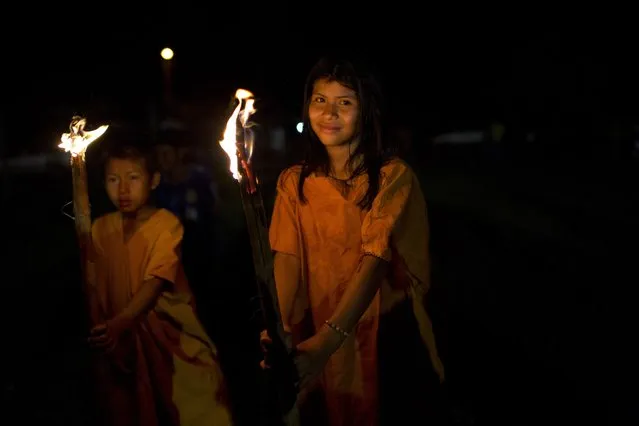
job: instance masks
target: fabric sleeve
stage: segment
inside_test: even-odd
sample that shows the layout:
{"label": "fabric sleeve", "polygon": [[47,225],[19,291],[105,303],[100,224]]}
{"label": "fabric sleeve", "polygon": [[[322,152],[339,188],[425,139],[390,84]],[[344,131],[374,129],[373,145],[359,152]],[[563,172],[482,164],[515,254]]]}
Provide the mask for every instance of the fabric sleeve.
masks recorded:
{"label": "fabric sleeve", "polygon": [[298,234],[297,207],[298,202],[297,191],[298,174],[291,169],[287,169],[281,173],[277,183],[276,197],[269,231],[269,236],[271,248],[274,251],[299,257],[300,255]]}
{"label": "fabric sleeve", "polygon": [[152,278],[158,278],[169,282],[175,285],[180,268],[181,257],[180,253],[183,236],[183,226],[176,218],[165,230],[161,231],[152,248],[144,276],[145,281]]}
{"label": "fabric sleeve", "polygon": [[409,202],[414,187],[413,174],[408,166],[402,163],[396,163],[382,170],[382,180],[379,193],[374,200],[371,208],[364,218],[361,231],[362,239],[362,252],[382,259],[386,261],[391,261],[391,238],[407,208],[411,207]]}

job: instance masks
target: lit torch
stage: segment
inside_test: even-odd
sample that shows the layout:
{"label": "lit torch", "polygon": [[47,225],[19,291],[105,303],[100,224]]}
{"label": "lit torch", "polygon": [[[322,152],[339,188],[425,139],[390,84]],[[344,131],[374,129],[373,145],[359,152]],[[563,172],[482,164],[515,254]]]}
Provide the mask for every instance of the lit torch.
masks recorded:
{"label": "lit torch", "polygon": [[253,93],[243,89],[238,89],[235,96],[239,102],[228,121],[220,145],[229,157],[230,163],[230,172],[240,185],[242,204],[246,219],[252,252],[263,319],[269,335],[273,341],[273,346],[269,350],[269,369],[275,376],[275,381],[278,388],[280,407],[285,423],[289,425],[298,424],[296,403],[297,395],[297,372],[293,360],[293,349],[290,337],[285,333],[281,318],[274,276],[273,257],[269,241],[267,217],[256,177],[252,169],[251,160],[253,141],[249,119],[255,111]]}
{"label": "lit torch", "polygon": [[94,325],[103,321],[96,292],[92,290],[87,276],[89,256],[91,245],[91,215],[89,201],[85,154],[89,145],[105,133],[108,127],[104,125],[92,131],[85,131],[86,119],[76,116],[71,119],[70,132],[62,134],[60,147],[70,154],[70,162],[72,171],[73,191],[73,201],[75,225],[80,250],[82,273],[84,289],[88,298],[93,299],[89,304],[92,308],[89,313],[91,321]]}

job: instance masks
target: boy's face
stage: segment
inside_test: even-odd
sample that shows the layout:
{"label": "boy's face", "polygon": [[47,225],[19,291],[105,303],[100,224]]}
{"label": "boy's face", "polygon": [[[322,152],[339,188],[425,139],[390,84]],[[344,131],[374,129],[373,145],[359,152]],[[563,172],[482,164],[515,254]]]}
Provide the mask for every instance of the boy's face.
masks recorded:
{"label": "boy's face", "polygon": [[107,193],[110,199],[119,210],[124,213],[134,213],[147,204],[151,192],[159,184],[160,176],[157,172],[151,177],[145,167],[144,160],[140,159],[128,159],[110,158],[106,165],[106,180],[105,184]]}

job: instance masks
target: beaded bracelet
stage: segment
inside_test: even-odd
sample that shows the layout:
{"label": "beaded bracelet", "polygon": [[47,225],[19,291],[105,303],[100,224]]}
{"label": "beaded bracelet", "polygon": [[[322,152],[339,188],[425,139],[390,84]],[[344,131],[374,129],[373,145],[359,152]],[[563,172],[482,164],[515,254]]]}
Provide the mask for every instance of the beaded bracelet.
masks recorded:
{"label": "beaded bracelet", "polygon": [[325,324],[328,326],[333,330],[340,334],[345,338],[349,337],[349,333],[338,326],[327,320],[326,319]]}

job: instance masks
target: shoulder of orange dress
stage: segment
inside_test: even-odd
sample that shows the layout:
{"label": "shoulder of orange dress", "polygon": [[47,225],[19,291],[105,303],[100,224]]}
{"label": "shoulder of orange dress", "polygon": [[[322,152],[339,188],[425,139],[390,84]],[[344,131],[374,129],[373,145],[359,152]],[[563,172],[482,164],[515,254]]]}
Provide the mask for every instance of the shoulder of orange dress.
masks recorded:
{"label": "shoulder of orange dress", "polygon": [[181,225],[181,222],[179,218],[172,212],[167,209],[163,208],[160,208],[158,212],[157,212],[160,219],[164,222],[171,225]]}
{"label": "shoulder of orange dress", "polygon": [[302,168],[302,164],[296,164],[286,168],[282,171],[280,175],[284,177],[293,176],[297,177],[301,174]]}
{"label": "shoulder of orange dress", "polygon": [[279,186],[287,187],[296,186],[300,176],[302,169],[302,165],[296,164],[285,169],[281,172],[278,181]]}
{"label": "shoulder of orange dress", "polygon": [[100,216],[93,221],[93,227],[96,228],[101,228],[108,225],[109,224],[114,222],[119,214],[119,212],[111,212]]}
{"label": "shoulder of orange dress", "polygon": [[397,175],[405,173],[413,174],[414,173],[410,165],[404,160],[398,157],[392,157],[383,165],[382,170],[383,173],[391,175]]}

